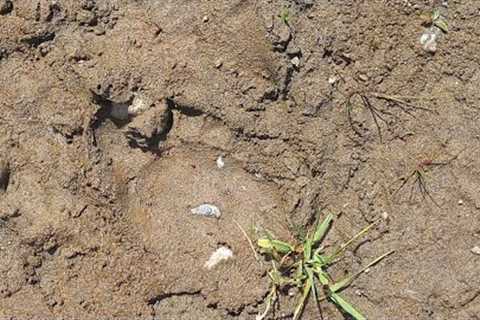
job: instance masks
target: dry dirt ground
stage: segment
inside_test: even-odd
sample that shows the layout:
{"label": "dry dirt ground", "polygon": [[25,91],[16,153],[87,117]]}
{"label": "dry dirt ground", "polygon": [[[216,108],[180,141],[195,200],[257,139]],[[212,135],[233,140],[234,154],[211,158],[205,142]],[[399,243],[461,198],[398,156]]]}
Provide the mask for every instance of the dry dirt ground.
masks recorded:
{"label": "dry dirt ground", "polygon": [[[430,12],[439,1],[421,0],[212,0],[0,0],[0,319],[253,319],[263,308],[268,287],[267,264],[257,263],[240,226],[254,238],[254,228],[267,228],[286,240],[306,229],[327,211],[335,213],[335,224],[327,240],[329,246],[339,245],[374,220],[381,223],[332,270],[336,277],[357,270],[377,256],[392,249],[396,252],[360,278],[343,293],[371,320],[480,319],[480,90],[480,1],[448,1],[449,32],[439,39],[436,53],[425,52],[418,41],[425,28],[422,12]],[[190,209],[204,202],[215,203],[223,213],[219,219],[191,215]],[[229,247],[235,256],[208,270],[204,264],[219,245]],[[272,319],[289,319],[295,299],[284,296]],[[323,302],[324,319],[344,319],[334,306]],[[303,319],[320,318],[311,303]],[[411,174],[421,170],[425,189]],[[215,164],[220,154],[226,163],[222,169]]]}

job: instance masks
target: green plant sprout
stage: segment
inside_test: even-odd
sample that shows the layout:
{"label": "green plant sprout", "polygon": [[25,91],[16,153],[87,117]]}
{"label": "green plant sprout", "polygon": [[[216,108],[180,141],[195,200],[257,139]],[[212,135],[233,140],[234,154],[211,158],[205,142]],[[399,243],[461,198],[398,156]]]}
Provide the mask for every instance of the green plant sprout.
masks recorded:
{"label": "green plant sprout", "polygon": [[261,252],[272,258],[272,267],[268,274],[270,281],[270,290],[266,300],[266,308],[262,314],[257,315],[256,320],[263,320],[268,314],[278,299],[280,289],[288,287],[299,287],[301,294],[293,315],[294,320],[300,319],[309,296],[312,296],[318,307],[320,302],[327,299],[331,301],[345,313],[357,320],[367,319],[352,305],[343,298],[340,292],[351,284],[358,276],[377,263],[394,252],[394,250],[382,255],[374,260],[357,273],[335,282],[328,272],[328,268],[337,262],[351,244],[370,230],[376,223],[371,224],[359,232],[348,241],[335,250],[332,254],[326,254],[321,244],[331,226],[333,215],[329,213],[322,222],[318,224],[313,234],[309,234],[301,243],[295,245],[275,239],[269,234],[259,239],[257,244]]}
{"label": "green plant sprout", "polygon": [[434,25],[443,31],[443,32],[448,33],[448,22],[445,17],[443,17],[438,9],[434,9],[432,12],[432,18],[431,16],[432,22],[433,26]]}
{"label": "green plant sprout", "polygon": [[431,25],[435,26],[445,33],[448,33],[449,26],[448,25],[448,21],[445,16],[442,15],[440,9],[436,8],[432,10],[421,14],[421,18],[424,22],[422,24],[428,27],[433,26]]}
{"label": "green plant sprout", "polygon": [[290,21],[290,13],[288,9],[289,8],[283,8],[280,14],[280,20],[288,26]]}

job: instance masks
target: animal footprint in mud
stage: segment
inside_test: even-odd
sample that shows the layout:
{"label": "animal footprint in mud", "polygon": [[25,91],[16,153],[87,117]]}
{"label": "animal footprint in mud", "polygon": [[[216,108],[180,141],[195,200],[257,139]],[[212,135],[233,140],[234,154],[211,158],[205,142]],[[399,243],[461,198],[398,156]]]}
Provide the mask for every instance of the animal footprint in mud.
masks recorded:
{"label": "animal footprint in mud", "polygon": [[[215,292],[215,299],[221,308],[236,308],[262,299],[265,286],[264,281],[264,269],[256,261],[249,244],[241,230],[256,226],[276,232],[282,238],[288,238],[287,223],[284,217],[286,206],[276,186],[265,181],[260,181],[243,169],[244,162],[231,158],[224,170],[218,170],[215,166],[215,161],[218,157],[218,150],[196,144],[178,146],[168,153],[154,161],[136,180],[128,196],[128,214],[138,227],[146,249],[159,257],[157,269],[162,270],[160,283],[164,283],[172,292],[182,292],[185,282],[177,280],[179,274],[189,274],[188,281],[189,290],[196,291]],[[227,275],[235,275],[227,281],[219,281],[219,277],[223,277],[225,271]],[[214,218],[219,214],[211,205],[221,209],[221,219]],[[232,291],[236,293],[235,299],[230,299]],[[194,215],[203,213],[208,215]]]}

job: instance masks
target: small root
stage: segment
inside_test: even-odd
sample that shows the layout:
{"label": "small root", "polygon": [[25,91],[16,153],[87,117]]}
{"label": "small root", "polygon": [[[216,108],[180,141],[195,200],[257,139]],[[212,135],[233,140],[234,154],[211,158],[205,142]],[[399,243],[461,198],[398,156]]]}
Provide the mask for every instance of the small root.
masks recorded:
{"label": "small root", "polygon": [[422,107],[409,101],[415,100],[419,100],[422,98],[407,96],[393,95],[389,95],[378,93],[369,93],[369,94],[358,92],[354,92],[347,97],[345,104],[347,112],[347,117],[351,128],[358,136],[362,137],[362,133],[359,129],[355,127],[352,115],[353,104],[352,99],[357,96],[362,100],[361,106],[369,112],[374,122],[381,142],[383,141],[381,122],[383,122],[388,128],[389,123],[385,116],[397,118],[393,113],[378,108],[373,104],[372,99],[381,100],[389,102],[400,109],[404,113],[416,119],[414,112],[420,110],[437,114],[439,113],[428,108]]}

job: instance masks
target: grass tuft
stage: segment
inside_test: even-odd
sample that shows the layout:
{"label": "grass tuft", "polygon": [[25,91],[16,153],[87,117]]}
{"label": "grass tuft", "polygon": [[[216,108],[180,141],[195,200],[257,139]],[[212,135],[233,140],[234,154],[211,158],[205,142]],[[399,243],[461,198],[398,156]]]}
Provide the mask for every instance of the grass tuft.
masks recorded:
{"label": "grass tuft", "polygon": [[293,316],[294,320],[300,319],[308,299],[311,295],[320,310],[320,301],[327,300],[332,302],[346,314],[356,320],[366,320],[365,316],[341,296],[340,292],[349,286],[359,275],[394,252],[392,250],[374,260],[357,273],[339,281],[334,281],[328,272],[328,268],[338,261],[350,245],[359,238],[367,233],[376,223],[367,226],[331,254],[327,254],[321,245],[329,230],[333,221],[333,214],[328,214],[316,227],[313,233],[308,234],[304,240],[296,245],[272,238],[271,234],[259,239],[257,244],[261,252],[272,259],[272,267],[268,273],[270,280],[270,290],[267,298],[265,311],[257,316],[255,320],[263,320],[270,312],[278,300],[280,290],[290,287],[298,287],[301,293]]}

